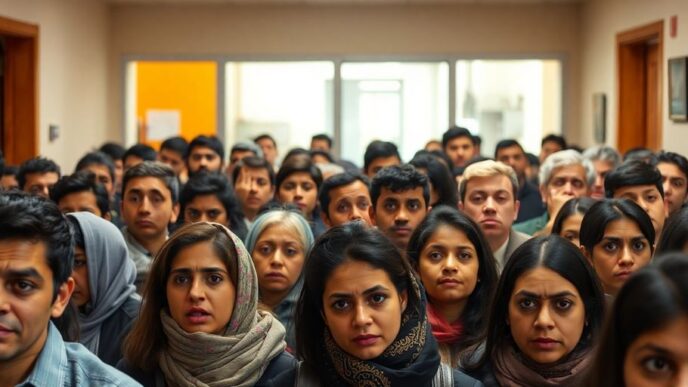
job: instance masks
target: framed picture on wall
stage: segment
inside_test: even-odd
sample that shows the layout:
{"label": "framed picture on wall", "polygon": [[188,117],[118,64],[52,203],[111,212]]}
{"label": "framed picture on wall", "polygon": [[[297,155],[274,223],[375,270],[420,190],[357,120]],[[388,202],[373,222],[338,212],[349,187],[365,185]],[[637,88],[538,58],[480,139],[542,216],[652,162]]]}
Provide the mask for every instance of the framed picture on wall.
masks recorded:
{"label": "framed picture on wall", "polygon": [[687,96],[688,80],[687,72],[688,62],[688,57],[681,57],[679,58],[671,58],[668,63],[669,71],[669,115],[671,120],[678,121],[688,121],[688,100]]}
{"label": "framed picture on wall", "polygon": [[606,140],[606,95],[603,93],[594,93],[593,96],[593,124],[594,138],[596,143],[604,143]]}

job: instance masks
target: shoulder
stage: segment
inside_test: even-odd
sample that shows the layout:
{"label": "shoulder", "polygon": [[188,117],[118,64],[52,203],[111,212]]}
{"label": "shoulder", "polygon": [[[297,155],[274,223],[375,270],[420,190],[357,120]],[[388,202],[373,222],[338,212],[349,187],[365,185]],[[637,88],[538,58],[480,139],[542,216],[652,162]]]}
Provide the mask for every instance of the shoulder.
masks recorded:
{"label": "shoulder", "polygon": [[512,240],[515,245],[515,246],[519,246],[531,238],[531,236],[527,234],[518,231],[512,228],[510,234],[510,240]]}
{"label": "shoulder", "polygon": [[271,360],[262,375],[256,386],[269,386],[272,380],[275,379],[284,373],[291,371],[296,370],[299,362],[290,354],[285,351]]}
{"label": "shoulder", "polygon": [[76,343],[64,343],[68,361],[71,367],[77,368],[77,378],[82,379],[80,384],[85,385],[112,386],[140,386],[140,384],[130,377],[113,367],[106,364],[80,344]]}
{"label": "shoulder", "polygon": [[484,386],[482,382],[458,370],[454,369],[453,371],[454,387],[465,387],[469,386],[474,387],[480,387]]}
{"label": "shoulder", "polygon": [[484,386],[489,387],[498,387],[499,385],[494,374],[491,362],[487,360],[481,367],[472,370],[466,371],[467,375],[475,379],[480,381]]}
{"label": "shoulder", "polygon": [[533,218],[523,222],[519,223],[513,225],[513,230],[529,235],[531,235],[543,228],[546,224],[548,220],[548,215],[546,211],[544,214],[538,217]]}
{"label": "shoulder", "polygon": [[148,387],[152,387],[156,386],[156,375],[157,371],[150,372],[146,372],[129,364],[125,359],[121,359],[117,364],[117,369],[135,380],[142,385]]}

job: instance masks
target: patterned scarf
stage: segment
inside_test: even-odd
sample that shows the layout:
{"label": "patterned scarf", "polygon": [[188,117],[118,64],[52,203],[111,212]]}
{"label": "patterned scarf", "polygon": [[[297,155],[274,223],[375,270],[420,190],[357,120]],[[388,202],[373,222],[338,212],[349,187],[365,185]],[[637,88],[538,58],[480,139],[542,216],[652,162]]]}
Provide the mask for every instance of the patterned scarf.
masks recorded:
{"label": "patterned scarf", "polygon": [[270,313],[257,311],[258,295],[258,285],[257,276],[249,254],[241,241],[224,226],[213,223],[212,226],[220,228],[229,236],[235,245],[238,258],[238,268],[236,288],[236,296],[233,313],[223,335],[216,335],[199,332],[189,333],[180,328],[165,310],[161,311],[161,319],[164,332],[167,338],[167,347],[160,353],[159,365],[169,386],[253,386],[259,380],[270,361],[284,351],[286,345],[284,341],[285,329]]}
{"label": "patterned scarf", "polygon": [[428,319],[431,325],[433,335],[439,344],[453,344],[459,341],[463,332],[463,325],[460,319],[452,323],[448,322],[444,317],[437,312],[430,302],[428,303],[427,308]]}
{"label": "patterned scarf", "polygon": [[324,349],[327,355],[323,357],[324,363],[321,372],[322,384],[329,386],[346,386],[351,385],[371,387],[376,386],[422,386],[430,383],[437,371],[440,361],[437,344],[432,334],[425,311],[426,302],[424,292],[420,291],[416,278],[410,273],[412,287],[409,297],[409,304],[403,314],[399,333],[391,345],[377,358],[370,360],[361,360],[350,355],[342,350],[335,342],[327,328],[324,333]]}

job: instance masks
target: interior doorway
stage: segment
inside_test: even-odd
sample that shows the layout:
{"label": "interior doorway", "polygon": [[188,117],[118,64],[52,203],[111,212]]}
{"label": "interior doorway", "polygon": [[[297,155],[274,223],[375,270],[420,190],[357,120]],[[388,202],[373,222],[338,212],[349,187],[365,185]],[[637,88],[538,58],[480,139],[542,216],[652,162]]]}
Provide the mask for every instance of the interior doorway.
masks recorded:
{"label": "interior doorway", "polygon": [[37,73],[38,67],[38,48],[39,26],[0,16],[0,41],[2,45],[1,65],[2,71],[2,98],[0,98],[1,117],[0,132],[0,142],[7,164],[17,164],[36,155],[38,150],[37,111],[38,89]]}
{"label": "interior doorway", "polygon": [[662,145],[662,74],[664,21],[659,21],[617,34],[618,109],[617,148],[622,153],[634,147],[646,147],[657,151]]}

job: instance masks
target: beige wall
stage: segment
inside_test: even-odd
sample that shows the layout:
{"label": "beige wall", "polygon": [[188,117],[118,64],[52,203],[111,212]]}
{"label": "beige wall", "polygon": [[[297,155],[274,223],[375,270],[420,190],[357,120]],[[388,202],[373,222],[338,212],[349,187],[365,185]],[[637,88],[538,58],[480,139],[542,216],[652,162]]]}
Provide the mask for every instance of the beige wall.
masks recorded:
{"label": "beige wall", "polygon": [[408,56],[415,57],[432,56],[499,57],[558,56],[565,60],[564,108],[564,127],[570,132],[575,132],[579,125],[579,5],[477,5],[473,4],[421,6],[399,5],[366,6],[354,5],[323,6],[301,5],[177,5],[173,6],[120,4],[111,6],[111,52],[108,84],[111,102],[108,111],[111,138],[116,138],[123,123],[123,57],[134,55],[179,57],[218,55],[230,55],[250,57],[273,56],[292,58],[303,56]]}
{"label": "beige wall", "polygon": [[[592,94],[598,92],[606,93],[608,102],[607,124],[608,130],[607,143],[615,147],[617,136],[617,93],[615,45],[616,34],[620,32],[660,20],[665,21],[663,71],[664,76],[662,96],[663,110],[663,141],[665,149],[688,154],[688,123],[675,123],[668,119],[668,87],[667,60],[672,57],[681,56],[688,56],[688,0],[590,0],[582,7],[582,40],[582,79],[580,101],[582,115],[581,120],[582,135],[587,145],[593,142],[592,125]],[[678,15],[679,26],[677,38],[669,37],[669,18],[673,15]]]}
{"label": "beige wall", "polygon": [[[100,1],[84,0],[0,0],[0,15],[39,25],[40,30],[39,45],[39,153],[57,161],[66,173],[70,173],[81,155],[101,143],[106,136],[107,90],[108,15],[107,6]],[[51,123],[59,125],[61,133],[59,138],[53,142],[48,141],[48,127]]]}

